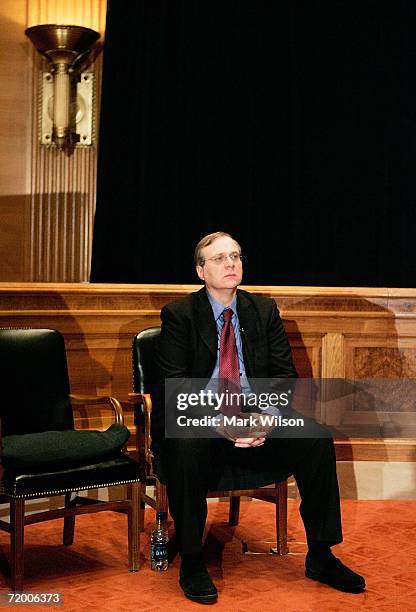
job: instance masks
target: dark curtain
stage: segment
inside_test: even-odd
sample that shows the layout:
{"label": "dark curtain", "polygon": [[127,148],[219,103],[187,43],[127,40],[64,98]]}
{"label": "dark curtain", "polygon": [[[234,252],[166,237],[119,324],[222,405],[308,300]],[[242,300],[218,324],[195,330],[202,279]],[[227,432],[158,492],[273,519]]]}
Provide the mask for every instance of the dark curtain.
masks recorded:
{"label": "dark curtain", "polygon": [[247,257],[244,282],[252,284],[362,286],[413,286],[415,281],[414,235],[415,231],[416,95],[416,4],[412,1],[380,2],[375,0],[286,2],[254,1],[153,0],[111,1],[109,5],[104,59],[97,197],[91,281],[99,282],[178,283],[197,282],[192,263],[193,246],[203,235],[218,230],[228,231],[239,240]]}

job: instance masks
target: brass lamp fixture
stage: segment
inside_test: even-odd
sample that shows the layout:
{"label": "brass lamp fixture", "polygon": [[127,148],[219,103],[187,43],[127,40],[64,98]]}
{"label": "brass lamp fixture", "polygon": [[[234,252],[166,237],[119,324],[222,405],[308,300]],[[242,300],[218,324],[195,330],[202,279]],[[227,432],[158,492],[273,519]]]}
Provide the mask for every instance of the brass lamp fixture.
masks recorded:
{"label": "brass lamp fixture", "polygon": [[81,26],[67,25],[42,24],[28,28],[25,32],[39,53],[46,57],[51,66],[51,73],[43,73],[41,144],[55,144],[58,149],[71,148],[77,143],[84,145],[92,144],[92,110],[94,75],[87,72],[79,73],[100,35],[97,31]]}

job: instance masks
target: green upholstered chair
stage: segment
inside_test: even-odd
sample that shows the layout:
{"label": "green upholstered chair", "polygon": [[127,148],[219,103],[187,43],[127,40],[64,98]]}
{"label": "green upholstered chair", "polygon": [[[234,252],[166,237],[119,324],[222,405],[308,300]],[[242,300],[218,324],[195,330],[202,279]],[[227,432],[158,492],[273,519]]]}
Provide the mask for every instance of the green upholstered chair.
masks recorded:
{"label": "green upholstered chair", "polygon": [[[76,515],[107,510],[127,512],[129,560],[130,571],[137,571],[139,566],[140,487],[142,482],[140,464],[128,456],[125,449],[129,431],[123,424],[121,404],[114,398],[75,397],[70,395],[64,339],[58,331],[45,329],[0,329],[0,369],[2,376],[2,400],[0,408],[2,442],[1,461],[0,501],[10,503],[10,523],[0,519],[0,529],[10,533],[10,569],[12,589],[20,591],[23,587],[24,563],[24,526],[50,519],[64,518],[63,542],[67,546],[73,542]],[[84,405],[109,403],[113,410],[115,423],[105,432],[83,430],[75,431],[72,407],[75,403]],[[79,491],[127,484],[127,493],[121,501],[104,501],[78,496]],[[25,514],[25,501],[64,495],[63,508]]]}

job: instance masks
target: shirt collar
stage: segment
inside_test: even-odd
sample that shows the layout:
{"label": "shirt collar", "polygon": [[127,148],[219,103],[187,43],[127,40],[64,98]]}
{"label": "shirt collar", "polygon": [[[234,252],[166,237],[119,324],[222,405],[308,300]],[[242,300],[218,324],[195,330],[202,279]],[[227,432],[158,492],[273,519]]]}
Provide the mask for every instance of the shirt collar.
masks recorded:
{"label": "shirt collar", "polygon": [[[219,303],[209,292],[206,288],[207,296],[212,308],[216,322],[222,314],[225,308],[223,304]],[[236,311],[237,303],[237,297],[236,295],[232,302],[228,308],[232,309],[234,314],[233,316],[237,314],[237,309]]]}

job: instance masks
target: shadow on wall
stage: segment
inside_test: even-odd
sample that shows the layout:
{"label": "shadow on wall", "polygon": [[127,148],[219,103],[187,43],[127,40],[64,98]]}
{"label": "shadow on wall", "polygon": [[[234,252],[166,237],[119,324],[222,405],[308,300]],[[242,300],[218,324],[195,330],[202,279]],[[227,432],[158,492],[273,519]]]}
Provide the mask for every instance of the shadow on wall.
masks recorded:
{"label": "shadow on wall", "polygon": [[29,280],[28,271],[28,265],[30,253],[30,240],[26,236],[28,224],[29,198],[24,195],[0,196],[0,282],[15,282]]}

